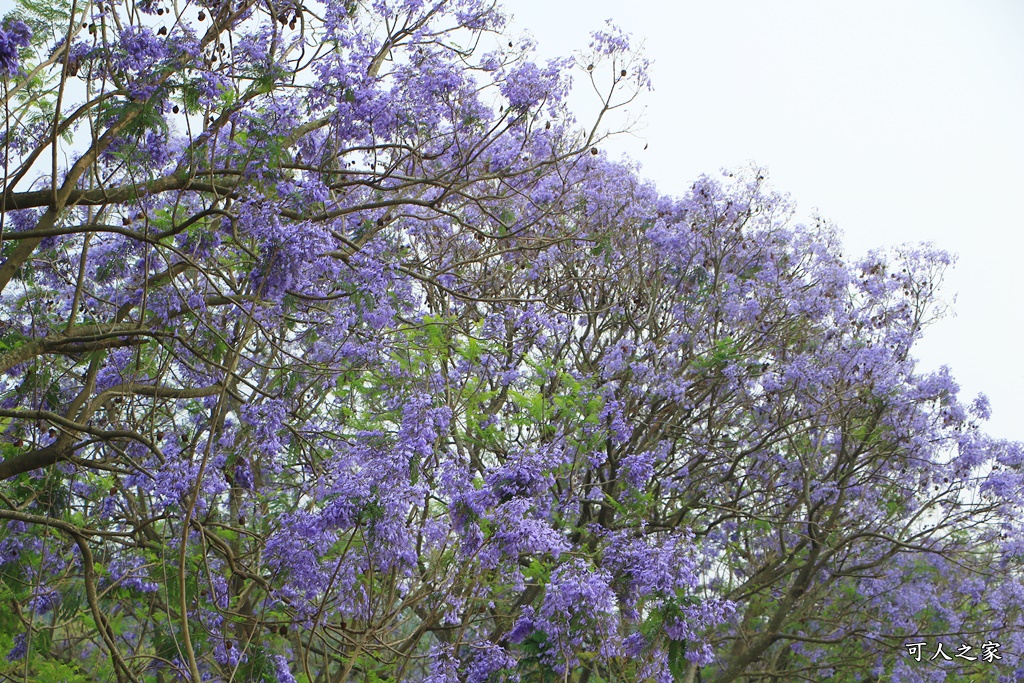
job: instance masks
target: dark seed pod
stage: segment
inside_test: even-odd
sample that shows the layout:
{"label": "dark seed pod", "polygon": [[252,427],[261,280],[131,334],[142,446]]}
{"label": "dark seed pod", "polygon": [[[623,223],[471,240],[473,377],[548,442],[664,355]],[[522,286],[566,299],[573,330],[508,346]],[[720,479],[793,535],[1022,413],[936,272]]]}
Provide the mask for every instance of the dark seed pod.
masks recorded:
{"label": "dark seed pod", "polygon": [[594,148],[591,148],[590,152],[592,155],[596,155],[598,154],[598,150],[595,146]]}

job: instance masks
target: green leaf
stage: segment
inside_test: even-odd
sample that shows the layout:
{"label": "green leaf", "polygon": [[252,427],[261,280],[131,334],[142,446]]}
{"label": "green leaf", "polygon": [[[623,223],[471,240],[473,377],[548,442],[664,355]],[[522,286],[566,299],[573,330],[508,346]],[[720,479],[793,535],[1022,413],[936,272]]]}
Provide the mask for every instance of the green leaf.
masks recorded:
{"label": "green leaf", "polygon": [[681,679],[685,674],[689,664],[688,660],[685,658],[686,650],[686,646],[685,641],[669,640],[668,660],[670,672],[677,679]]}

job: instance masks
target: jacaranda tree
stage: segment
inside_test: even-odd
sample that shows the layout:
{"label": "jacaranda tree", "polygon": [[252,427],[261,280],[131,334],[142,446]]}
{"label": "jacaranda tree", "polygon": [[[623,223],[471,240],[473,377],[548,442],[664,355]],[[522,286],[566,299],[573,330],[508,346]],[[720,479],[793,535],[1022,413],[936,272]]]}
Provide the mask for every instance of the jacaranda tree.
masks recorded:
{"label": "jacaranda tree", "polygon": [[[666,196],[600,151],[602,118],[647,87],[646,64],[612,26],[574,59],[537,63],[527,41],[505,36],[501,10],[483,0],[326,2],[105,0],[24,0],[0,23],[0,75],[5,101],[0,209],[0,655],[0,676],[15,681],[463,682],[518,681],[1016,681],[1024,677],[1023,447],[984,436],[987,401],[962,402],[949,372],[919,372],[912,347],[943,307],[936,291],[950,256],[922,246],[847,261],[829,224],[793,225],[790,200],[769,190],[757,169],[697,180],[680,199]],[[573,71],[602,98],[599,119],[582,128],[563,103]]]}

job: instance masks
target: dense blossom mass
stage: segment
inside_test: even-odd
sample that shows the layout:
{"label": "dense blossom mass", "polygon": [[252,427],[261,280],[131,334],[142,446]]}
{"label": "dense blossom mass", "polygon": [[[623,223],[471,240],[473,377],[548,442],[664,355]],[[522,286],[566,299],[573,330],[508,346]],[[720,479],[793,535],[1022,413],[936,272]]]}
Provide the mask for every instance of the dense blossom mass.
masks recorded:
{"label": "dense blossom mass", "polygon": [[[485,0],[336,0],[310,5],[234,0],[187,4],[140,0],[47,4],[25,0],[0,24],[0,77],[5,98],[0,250],[0,677],[14,681],[499,682],[1018,681],[1024,679],[1023,446],[986,437],[987,400],[962,400],[949,371],[921,372],[912,348],[943,307],[937,288],[952,257],[925,244],[849,259],[827,221],[796,224],[792,205],[753,168],[699,178],[669,197],[600,151],[606,116],[648,87],[646,62],[611,24],[577,58],[538,62],[529,40],[507,34],[501,10]],[[600,119],[582,126],[563,104],[574,74],[601,93]]]}

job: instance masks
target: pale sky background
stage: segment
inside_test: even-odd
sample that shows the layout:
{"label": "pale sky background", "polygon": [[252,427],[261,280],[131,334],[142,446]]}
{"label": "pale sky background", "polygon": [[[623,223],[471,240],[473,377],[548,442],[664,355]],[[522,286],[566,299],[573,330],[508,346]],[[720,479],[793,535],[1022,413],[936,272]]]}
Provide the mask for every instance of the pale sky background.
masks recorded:
{"label": "pale sky background", "polygon": [[931,327],[916,352],[923,369],[949,365],[966,401],[983,391],[991,400],[994,415],[985,429],[995,436],[1024,440],[1024,303],[1024,48],[1024,0],[850,0],[843,2],[780,0],[697,0],[612,2],[605,0],[506,0],[503,5],[515,17],[508,34],[533,33],[542,56],[568,55],[587,47],[590,32],[611,18],[643,44],[652,64],[654,91],[642,95],[630,111],[642,117],[635,137],[622,136],[613,147],[639,160],[664,193],[682,195],[698,175],[753,162],[767,168],[773,187],[791,194],[805,216],[815,208],[843,231],[846,254],[857,257],[872,248],[929,240],[960,258],[945,280],[944,299],[955,300],[954,316]]}

